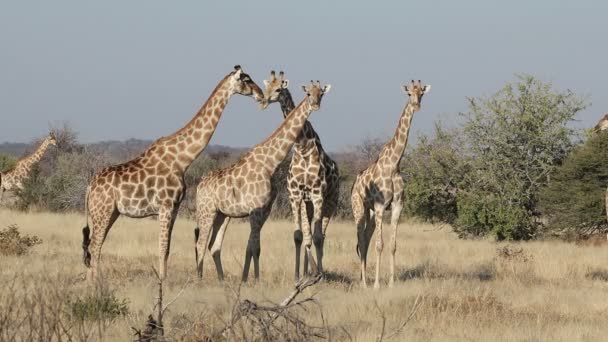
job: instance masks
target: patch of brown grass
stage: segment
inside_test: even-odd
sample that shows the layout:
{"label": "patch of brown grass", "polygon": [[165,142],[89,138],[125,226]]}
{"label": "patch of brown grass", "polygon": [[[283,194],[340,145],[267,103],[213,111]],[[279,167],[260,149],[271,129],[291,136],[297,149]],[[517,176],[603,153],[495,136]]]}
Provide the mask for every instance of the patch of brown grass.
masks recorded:
{"label": "patch of brown grass", "polygon": [[[608,298],[605,294],[608,249],[554,241],[505,244],[479,240],[473,241],[459,240],[451,231],[424,224],[402,223],[398,233],[397,263],[399,280],[393,289],[386,288],[389,253],[385,248],[381,270],[383,288],[378,291],[361,289],[359,285],[359,266],[355,250],[355,228],[351,222],[332,222],[328,228],[324,265],[328,273],[323,282],[306,291],[306,295],[314,294],[320,303],[334,340],[376,341],[381,330],[392,331],[400,325],[418,298],[419,306],[411,321],[393,340],[443,341],[448,340],[545,341],[577,341],[602,340],[608,333]],[[17,224],[23,234],[38,236],[46,242],[23,256],[4,256],[0,258],[0,279],[7,281],[16,277],[31,288],[44,285],[78,293],[87,287],[82,279],[85,269],[81,259],[81,229],[85,218],[76,214],[23,213],[1,209],[0,220],[4,225]],[[158,223],[154,220],[136,220],[120,218],[110,232],[102,253],[102,271],[117,297],[129,299],[129,314],[118,319],[106,332],[107,340],[131,340],[131,326],[141,327],[152,310],[156,289],[152,268],[158,266]],[[174,231],[165,290],[166,298],[173,298],[189,279],[193,279],[166,313],[164,320],[167,335],[176,338],[182,336],[192,338],[213,330],[230,316],[233,305],[226,284],[218,283],[211,257],[205,259],[203,280],[196,279],[193,244],[193,222],[178,219]],[[267,222],[261,234],[261,280],[241,286],[241,297],[260,303],[280,302],[293,286],[294,249],[292,222]],[[249,229],[246,222],[232,222],[228,228],[222,254],[228,284],[237,285],[240,278]],[[300,312],[302,319],[318,326],[322,321],[315,310]],[[373,275],[375,252],[371,249],[368,273]],[[26,294],[21,290],[12,297],[23,299]],[[376,304],[385,317],[384,323]]]}

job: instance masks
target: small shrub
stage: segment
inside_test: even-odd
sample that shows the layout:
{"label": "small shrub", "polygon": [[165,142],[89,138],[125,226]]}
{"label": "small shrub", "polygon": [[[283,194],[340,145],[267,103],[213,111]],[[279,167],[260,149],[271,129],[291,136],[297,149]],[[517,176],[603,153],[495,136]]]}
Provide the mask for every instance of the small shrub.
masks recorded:
{"label": "small shrub", "polygon": [[120,316],[125,316],[128,312],[128,301],[125,299],[118,299],[113,292],[105,291],[100,291],[96,293],[89,294],[83,297],[79,297],[69,300],[67,304],[69,312],[73,320],[84,322],[85,321],[101,321],[112,322]]}
{"label": "small shrub", "polygon": [[18,255],[18,256],[26,254],[31,248],[43,242],[38,236],[21,235],[17,225],[9,225],[8,227],[0,231],[0,254],[5,255]]}
{"label": "small shrub", "polygon": [[594,270],[587,273],[586,273],[585,277],[592,280],[597,280],[601,281],[608,282],[608,271],[606,270]]}

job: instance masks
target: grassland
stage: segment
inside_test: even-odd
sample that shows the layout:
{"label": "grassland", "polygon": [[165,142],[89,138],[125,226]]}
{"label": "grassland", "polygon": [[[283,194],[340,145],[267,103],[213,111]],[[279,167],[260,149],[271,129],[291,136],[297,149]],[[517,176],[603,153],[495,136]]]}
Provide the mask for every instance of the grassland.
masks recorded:
{"label": "grassland", "polygon": [[[582,246],[556,241],[533,242],[511,245],[513,251],[522,247],[523,253],[510,257],[496,251],[506,245],[488,241],[461,241],[446,227],[414,223],[401,223],[398,240],[397,262],[400,281],[391,289],[384,287],[378,291],[360,289],[358,279],[358,264],[355,249],[355,227],[349,222],[334,222],[329,227],[326,248],[325,268],[329,271],[328,280],[307,290],[307,295],[316,294],[335,340],[374,341],[382,329],[381,311],[386,318],[386,331],[393,331],[407,315],[417,298],[420,303],[413,319],[393,340],[432,341],[593,341],[604,340],[608,333],[608,246]],[[14,299],[38,288],[56,288],[74,292],[83,291],[87,286],[83,279],[85,268],[81,260],[81,229],[85,218],[77,214],[24,213],[0,209],[0,228],[16,223],[23,233],[37,235],[44,241],[26,256],[0,256],[0,281],[4,291],[13,282],[25,289],[10,295]],[[158,226],[155,220],[120,218],[112,229],[104,246],[102,261],[105,278],[118,297],[129,299],[129,314],[113,323],[106,333],[106,340],[131,340],[131,326],[141,326],[152,309],[157,290],[151,267],[157,267]],[[182,336],[190,329],[212,330],[221,317],[228,315],[232,304],[227,287],[217,281],[211,258],[206,258],[204,280],[195,280],[193,237],[193,223],[179,218],[174,229],[168,279],[165,286],[166,298],[173,298],[187,282],[185,289],[165,315],[168,336]],[[293,286],[293,258],[292,224],[288,222],[268,222],[262,232],[261,281],[241,287],[241,297],[259,301],[281,301]],[[222,255],[228,284],[238,286],[249,228],[246,223],[233,222],[228,229]],[[319,323],[317,310],[298,311],[308,322]],[[388,252],[385,252],[383,271],[388,272]],[[5,306],[9,297],[5,293],[0,304]]]}

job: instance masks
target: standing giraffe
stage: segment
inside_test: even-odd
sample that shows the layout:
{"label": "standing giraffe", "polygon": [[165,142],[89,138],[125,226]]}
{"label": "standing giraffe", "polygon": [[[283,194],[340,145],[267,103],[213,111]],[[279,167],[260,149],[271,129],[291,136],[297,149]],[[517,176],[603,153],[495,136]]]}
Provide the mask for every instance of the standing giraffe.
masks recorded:
{"label": "standing giraffe", "polygon": [[[212,172],[203,178],[197,188],[197,213],[198,227],[195,231],[197,268],[198,276],[202,277],[203,261],[207,247],[211,251],[219,279],[223,280],[224,275],[221,263],[221,248],[227,225],[232,217],[249,217],[251,229],[247,246],[242,281],[247,282],[251,260],[253,257],[255,279],[259,279],[260,234],[262,227],[270,213],[272,204],[276,195],[276,189],[273,189],[271,179],[277,168],[289,152],[313,110],[319,110],[323,95],[329,91],[331,86],[327,85],[322,88],[319,82],[313,84],[311,80],[310,87],[302,86],[307,95],[297,107],[288,115],[280,126],[265,140],[253,148],[236,163],[230,167]],[[204,234],[198,234],[201,229]]]}
{"label": "standing giraffe", "polygon": [[[294,145],[293,154],[287,179],[287,185],[295,228],[294,232],[295,254],[295,281],[300,278],[300,256],[301,246],[303,241],[306,249],[311,249],[311,235],[315,245],[319,273],[323,271],[322,263],[324,242],[329,221],[336,211],[339,197],[339,173],[337,165],[327,154],[322,147],[321,142],[311,123],[307,121],[304,126]],[[264,80],[265,88],[265,98],[263,102],[263,108],[267,107],[271,103],[278,102],[285,118],[295,108],[288,86],[289,82],[280,71],[279,78],[275,77],[275,72],[271,71],[270,80]],[[307,273],[308,253],[304,257],[304,273]]]}
{"label": "standing giraffe", "polygon": [[605,114],[604,117],[602,117],[594,127],[592,131],[592,132],[596,134],[600,132],[608,129],[608,114]]}
{"label": "standing giraffe", "polygon": [[[603,131],[608,130],[608,114],[605,114],[598,122],[594,127],[592,131],[593,134],[598,134]],[[607,218],[608,220],[608,187],[605,192],[605,206]],[[608,239],[608,232],[606,235],[607,241]]]}
{"label": "standing giraffe", "polygon": [[0,173],[0,201],[5,191],[14,191],[16,190],[21,191],[24,187],[24,183],[28,178],[33,166],[41,160],[49,146],[58,144],[53,133],[50,133],[41,143],[34,153],[17,161],[14,167],[4,172]]}
{"label": "standing giraffe", "polygon": [[397,227],[403,204],[404,181],[399,172],[399,165],[406,147],[413,114],[420,109],[421,101],[424,94],[430,91],[431,85],[424,86],[419,82],[415,84],[413,80],[410,85],[403,85],[403,90],[409,97],[398,124],[394,137],[384,145],[377,160],[366,169],[359,173],[353,185],[351,197],[353,213],[357,227],[358,244],[357,249],[361,263],[361,274],[363,287],[367,287],[366,278],[366,270],[367,252],[374,230],[378,229],[376,240],[376,270],[374,287],[379,289],[379,274],[381,255],[383,249],[382,222],[385,209],[390,205],[392,209],[391,217],[392,235],[390,249],[391,254],[389,287],[394,285],[394,275]]}
{"label": "standing giraffe", "polygon": [[166,276],[166,265],[169,254],[171,233],[179,206],[185,194],[184,174],[192,162],[206,147],[215,130],[224,109],[233,93],[252,97],[258,102],[263,99],[263,92],[239,66],[235,66],[235,70],[226,76],[217,86],[200,110],[188,124],[170,136],[158,139],[140,156],[128,162],[106,168],[94,177],[87,190],[85,201],[85,211],[92,227],[92,238],[89,239],[90,232],[88,224],[83,230],[84,263],[89,269],[89,279],[95,279],[99,263],[102,245],[111,227],[120,214],[130,217],[141,218],[157,214],[161,228],[159,240],[159,268],[161,280]]}

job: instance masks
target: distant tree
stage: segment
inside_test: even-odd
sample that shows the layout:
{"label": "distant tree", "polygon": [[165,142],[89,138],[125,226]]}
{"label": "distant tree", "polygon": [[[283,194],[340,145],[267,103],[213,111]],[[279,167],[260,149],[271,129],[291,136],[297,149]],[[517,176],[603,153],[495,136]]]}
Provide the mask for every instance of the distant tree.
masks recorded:
{"label": "distant tree", "polygon": [[603,233],[608,231],[605,206],[605,194],[608,183],[608,132],[603,132],[589,138],[584,144],[574,149],[561,166],[556,169],[551,175],[551,183],[542,190],[540,203],[541,211],[546,219],[548,233],[575,238],[599,232]]}
{"label": "distant tree", "polygon": [[493,233],[499,239],[528,239],[536,237],[540,215],[538,206],[540,190],[549,183],[551,174],[562,162],[572,147],[576,134],[568,125],[579,111],[585,108],[585,102],[570,91],[559,91],[531,76],[523,75],[513,84],[508,84],[489,98],[469,98],[469,111],[461,114],[464,119],[463,132],[472,167],[467,188],[459,193],[458,204],[458,217],[454,225],[458,233],[479,235]]}

